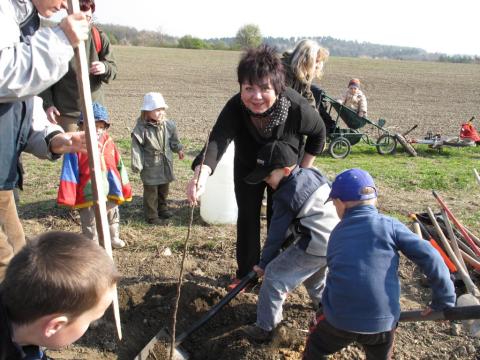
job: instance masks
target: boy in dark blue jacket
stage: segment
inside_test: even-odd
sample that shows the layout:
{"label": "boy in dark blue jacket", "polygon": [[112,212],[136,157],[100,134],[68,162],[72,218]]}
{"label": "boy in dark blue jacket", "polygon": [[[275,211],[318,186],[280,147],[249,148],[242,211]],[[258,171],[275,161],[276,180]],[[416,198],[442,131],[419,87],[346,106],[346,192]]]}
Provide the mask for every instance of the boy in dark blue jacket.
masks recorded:
{"label": "boy in dark blue jacket", "polygon": [[373,179],[366,171],[359,169],[349,169],[336,176],[329,198],[333,203],[341,220],[332,232],[327,250],[327,264],[329,271],[322,299],[323,308],[310,335],[305,348],[303,360],[324,359],[353,342],[361,343],[364,348],[368,359],[390,359],[393,351],[394,334],[400,314],[400,285],[398,275],[399,251],[416,264],[428,278],[432,289],[432,301],[425,313],[454,306],[456,296],[449,272],[440,255],[427,241],[423,241],[403,224],[392,218],[379,214],[376,205],[377,191]]}
{"label": "boy in dark blue jacket", "polygon": [[[246,326],[243,330],[249,337],[257,341],[265,341],[270,339],[273,331],[282,319],[282,306],[288,293],[303,283],[315,306],[319,304],[324,286],[326,271],[326,252],[328,240],[332,230],[339,221],[334,206],[326,201],[330,192],[329,182],[318,170],[311,168],[301,168],[297,167],[298,154],[288,143],[281,141],[273,141],[262,147],[257,157],[257,165],[254,171],[245,178],[246,183],[254,184],[264,181],[275,191],[273,195],[273,212],[269,228],[269,232],[263,248],[259,264],[253,267],[259,276],[264,276],[257,304],[257,320],[255,325]],[[281,252],[287,239],[293,243],[285,251]]]}

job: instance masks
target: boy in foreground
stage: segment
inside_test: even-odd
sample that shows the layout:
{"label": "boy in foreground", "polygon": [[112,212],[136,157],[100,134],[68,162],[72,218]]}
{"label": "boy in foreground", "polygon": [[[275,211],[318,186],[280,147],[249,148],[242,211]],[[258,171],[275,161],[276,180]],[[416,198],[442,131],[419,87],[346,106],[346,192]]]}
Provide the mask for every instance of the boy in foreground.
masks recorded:
{"label": "boy in foreground", "polygon": [[399,256],[400,251],[418,266],[428,278],[432,291],[432,300],[425,313],[454,306],[456,297],[448,269],[438,252],[427,242],[422,240],[404,225],[395,219],[379,214],[376,205],[377,191],[373,179],[366,171],[359,169],[349,169],[336,176],[329,198],[333,203],[341,220],[331,234],[327,250],[327,264],[329,271],[322,300],[323,307],[319,313],[306,345],[303,360],[323,359],[354,342],[362,344],[368,359],[390,359],[393,351],[394,335],[400,313],[400,285],[398,276]]}
{"label": "boy in foreground", "polygon": [[102,317],[105,311],[112,302],[114,294],[114,286],[119,278],[115,265],[103,248],[79,234],[64,232],[49,232],[39,236],[27,244],[11,261],[7,269],[5,278],[0,289],[0,360],[33,359],[49,360],[40,347],[56,349],[71,344],[81,337],[89,327],[90,323]]}
{"label": "boy in foreground", "polygon": [[[282,306],[288,293],[303,283],[314,305],[318,306],[323,291],[326,272],[326,256],[327,243],[331,232],[339,220],[332,204],[326,202],[330,192],[330,186],[327,179],[317,170],[312,168],[300,168],[296,165],[298,161],[298,153],[288,144],[281,141],[275,141],[265,145],[260,151],[257,157],[257,165],[254,171],[244,180],[248,183],[254,184],[264,181],[275,191],[273,195],[273,212],[268,235],[263,248],[259,264],[253,267],[259,277],[265,275],[260,291],[257,306],[257,320],[255,325],[245,326],[243,330],[249,338],[260,342],[270,340],[274,330],[282,319]],[[282,253],[280,250],[288,246]]]}

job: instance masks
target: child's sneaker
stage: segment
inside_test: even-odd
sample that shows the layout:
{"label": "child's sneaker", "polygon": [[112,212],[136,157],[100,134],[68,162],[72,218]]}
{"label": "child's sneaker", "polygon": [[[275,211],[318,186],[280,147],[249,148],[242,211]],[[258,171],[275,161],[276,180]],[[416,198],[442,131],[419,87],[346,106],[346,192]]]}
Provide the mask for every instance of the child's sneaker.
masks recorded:
{"label": "child's sneaker", "polygon": [[126,246],[126,243],[122,240],[118,238],[116,239],[112,239],[111,242],[112,248],[118,249],[122,248]]}
{"label": "child's sneaker", "polygon": [[249,338],[257,342],[266,342],[271,340],[273,336],[273,331],[268,331],[261,328],[255,324],[251,325],[247,325],[241,328],[241,331]]}

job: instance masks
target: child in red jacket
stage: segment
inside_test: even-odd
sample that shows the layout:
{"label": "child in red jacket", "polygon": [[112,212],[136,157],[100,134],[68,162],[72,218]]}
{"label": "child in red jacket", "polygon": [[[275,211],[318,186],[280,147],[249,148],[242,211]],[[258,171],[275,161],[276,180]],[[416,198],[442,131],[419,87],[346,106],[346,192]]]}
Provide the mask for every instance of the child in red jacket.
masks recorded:
{"label": "child in red jacket", "polygon": [[[107,202],[107,214],[111,238],[112,247],[121,248],[125,246],[125,242],[119,238],[119,211],[118,206],[125,201],[131,201],[132,192],[127,173],[119,152],[112,139],[107,132],[110,125],[108,113],[105,107],[97,103],[93,103],[93,110],[97,134],[104,188]],[[65,155],[62,170],[57,200],[58,204],[71,207],[79,210],[82,232],[85,236],[93,240],[98,241],[96,229],[93,199],[88,154],[79,152]],[[83,129],[83,117],[81,113],[78,126]]]}

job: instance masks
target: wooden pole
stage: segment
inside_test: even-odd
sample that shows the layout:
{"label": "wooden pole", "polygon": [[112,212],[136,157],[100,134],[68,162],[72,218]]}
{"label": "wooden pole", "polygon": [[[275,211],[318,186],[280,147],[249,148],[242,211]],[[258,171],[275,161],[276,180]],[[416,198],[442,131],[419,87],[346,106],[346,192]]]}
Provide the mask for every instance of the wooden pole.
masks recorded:
{"label": "wooden pole", "polygon": [[[81,41],[79,45],[75,50],[75,60],[77,68],[77,83],[80,95],[84,122],[84,126],[91,178],[93,196],[96,226],[99,241],[111,258],[113,258],[106,206],[106,196],[103,187],[103,182],[95,123],[92,104],[89,76],[89,65],[87,62],[85,42]],[[114,317],[118,336],[121,340],[122,335],[119,308],[119,304],[117,290],[115,285],[115,296],[112,304]],[[68,14],[80,12],[79,0],[68,0]]]}
{"label": "wooden pole", "polygon": [[451,245],[454,252],[457,258],[465,271],[468,271],[462,257],[455,234],[454,235],[453,229],[447,214],[446,213],[444,209],[441,209],[441,212],[444,223],[447,230],[448,236],[447,240],[450,240]]}

